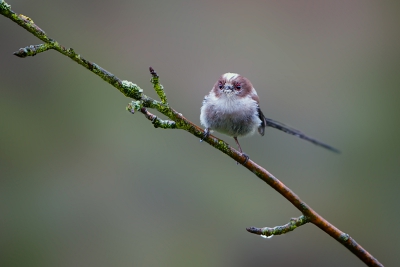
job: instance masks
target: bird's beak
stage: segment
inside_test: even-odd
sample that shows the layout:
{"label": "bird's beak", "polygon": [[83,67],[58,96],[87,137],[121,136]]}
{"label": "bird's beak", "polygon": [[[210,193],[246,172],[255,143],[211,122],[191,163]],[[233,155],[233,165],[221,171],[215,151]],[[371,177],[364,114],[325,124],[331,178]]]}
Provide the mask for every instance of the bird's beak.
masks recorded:
{"label": "bird's beak", "polygon": [[232,84],[228,83],[227,82],[224,86],[224,89],[227,90],[231,90],[232,92],[233,88]]}
{"label": "bird's beak", "polygon": [[224,87],[224,91],[223,89],[224,93],[229,93],[233,92],[233,86],[230,84],[225,84]]}

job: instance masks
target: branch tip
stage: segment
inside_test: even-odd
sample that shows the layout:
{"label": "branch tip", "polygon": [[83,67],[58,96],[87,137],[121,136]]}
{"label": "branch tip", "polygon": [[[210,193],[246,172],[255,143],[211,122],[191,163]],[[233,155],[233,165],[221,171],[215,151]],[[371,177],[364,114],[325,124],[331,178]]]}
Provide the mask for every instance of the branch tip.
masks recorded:
{"label": "branch tip", "polygon": [[141,110],[141,109],[143,105],[144,104],[140,101],[132,101],[132,102],[127,104],[129,105],[126,107],[126,111],[127,110],[133,114],[135,113],[135,111]]}
{"label": "branch tip", "polygon": [[158,77],[157,78],[159,77],[155,71],[152,67],[149,67],[150,74],[154,77]]}
{"label": "branch tip", "polygon": [[281,235],[292,231],[298,227],[307,223],[311,221],[310,220],[307,216],[303,215],[299,216],[301,217],[295,218],[291,218],[287,224],[280,226],[276,226],[272,228],[268,227],[260,228],[254,227],[250,227],[246,228],[247,231],[251,233],[265,237],[271,237],[274,235]]}
{"label": "branch tip", "polygon": [[24,58],[28,56],[34,56],[39,53],[41,53],[53,48],[52,45],[46,44],[41,44],[37,45],[31,45],[24,48],[21,48],[17,51],[13,53],[15,55],[21,58]]}
{"label": "branch tip", "polygon": [[255,234],[260,235],[262,234],[261,229],[262,228],[251,227],[247,227],[246,230],[251,233]]}
{"label": "branch tip", "polygon": [[160,84],[158,75],[152,67],[149,67],[150,74],[152,75],[151,82],[153,85],[153,87],[160,98],[162,103],[168,105],[167,99],[166,95],[164,91],[164,87]]}

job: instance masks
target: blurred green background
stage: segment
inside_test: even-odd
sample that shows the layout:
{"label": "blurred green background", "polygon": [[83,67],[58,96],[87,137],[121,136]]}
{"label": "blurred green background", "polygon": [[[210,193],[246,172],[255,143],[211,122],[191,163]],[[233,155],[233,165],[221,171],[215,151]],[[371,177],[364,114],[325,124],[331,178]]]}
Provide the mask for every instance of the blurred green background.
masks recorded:
{"label": "blurred green background", "polygon": [[[154,1],[63,1],[57,0],[9,1],[13,10],[29,17],[51,37],[123,79],[130,80],[142,87],[149,96],[157,97],[150,83],[149,66],[154,67],[160,76],[171,106],[198,125],[201,102],[219,76],[226,72],[237,72],[249,78],[257,90],[265,116],[290,124],[342,150],[342,154],[338,155],[270,128],[262,139],[259,135],[240,140],[244,151],[288,186],[325,218],[350,235],[385,265],[394,266],[399,263],[400,189],[400,89],[400,5],[393,1],[352,0],[326,1]],[[0,16],[0,266],[364,266],[362,262],[337,242],[313,225],[306,225],[287,235],[266,239],[247,233],[244,228],[280,225],[301,214],[290,203],[244,168],[235,164],[231,159],[184,131],[155,129],[141,114],[130,115],[125,109],[129,101],[114,88],[74,62],[52,50],[23,60],[12,55],[18,48],[42,42],[5,17]],[[215,134],[234,145],[233,138]]]}

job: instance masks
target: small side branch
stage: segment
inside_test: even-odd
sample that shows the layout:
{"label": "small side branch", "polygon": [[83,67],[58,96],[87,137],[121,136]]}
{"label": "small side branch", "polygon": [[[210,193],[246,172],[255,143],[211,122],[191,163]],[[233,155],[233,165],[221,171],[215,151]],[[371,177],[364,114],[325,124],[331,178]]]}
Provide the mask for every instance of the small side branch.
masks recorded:
{"label": "small side branch", "polygon": [[151,121],[155,128],[172,129],[176,129],[177,127],[175,122],[171,120],[162,120],[155,115],[149,112],[148,111],[147,109],[143,107],[140,111],[145,115],[145,117]]}
{"label": "small side branch", "polygon": [[38,45],[31,45],[24,48],[21,48],[17,51],[13,53],[15,55],[21,58],[24,58],[28,56],[34,56],[39,53],[44,52],[48,50],[53,48],[53,46],[48,44],[40,44]]}
{"label": "small side branch", "polygon": [[134,114],[136,110],[140,110],[140,112],[144,114],[147,119],[151,121],[155,128],[172,129],[176,129],[178,128],[175,122],[171,120],[163,120],[159,118],[155,115],[149,112],[146,108],[141,105],[143,104],[139,102],[141,101],[131,101],[133,102],[129,103],[126,109],[133,114]]}
{"label": "small side branch", "polygon": [[263,237],[271,237],[275,235],[281,235],[292,231],[298,227],[310,222],[309,217],[303,215],[297,218],[291,218],[289,222],[289,223],[286,224],[281,226],[276,226],[272,228],[266,227],[262,228],[250,227],[246,228],[247,231],[251,233],[259,235]]}
{"label": "small side branch", "polygon": [[153,85],[153,87],[157,93],[160,98],[162,103],[164,104],[168,104],[167,98],[165,93],[164,91],[164,87],[160,84],[158,75],[152,67],[149,67],[150,74],[152,75],[151,82]]}

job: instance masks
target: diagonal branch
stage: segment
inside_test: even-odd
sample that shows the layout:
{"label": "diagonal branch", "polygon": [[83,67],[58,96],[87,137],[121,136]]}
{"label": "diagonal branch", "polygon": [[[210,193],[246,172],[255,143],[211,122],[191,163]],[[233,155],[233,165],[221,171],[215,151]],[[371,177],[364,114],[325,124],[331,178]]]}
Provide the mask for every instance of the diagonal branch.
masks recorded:
{"label": "diagonal branch", "polygon": [[[117,77],[96,64],[85,59],[71,48],[66,48],[62,46],[56,41],[46,35],[46,33],[35,24],[31,18],[21,14],[19,15],[11,10],[11,6],[2,0],[0,0],[0,14],[10,19],[25,29],[44,42],[42,46],[31,48],[23,48],[22,56],[26,52],[27,55],[36,53],[43,52],[49,49],[53,49],[70,58],[103,79],[117,89],[126,96],[139,102],[140,110],[148,118],[158,123],[158,125],[164,125],[171,122],[154,119],[154,115],[148,112],[146,108],[150,108],[155,109],[167,117],[175,123],[175,128],[182,129],[190,133],[199,138],[204,138],[204,131],[169,106],[164,92],[158,80],[158,76],[154,71],[152,82],[155,89],[160,97],[161,102],[153,99],[145,95],[140,87],[129,81],[121,80]],[[331,224],[300,199],[296,194],[266,170],[231,147],[225,142],[211,135],[203,140],[241,164],[273,188],[295,206],[312,223],[341,243],[369,266],[384,266],[352,238],[347,234],[341,231]]]}

